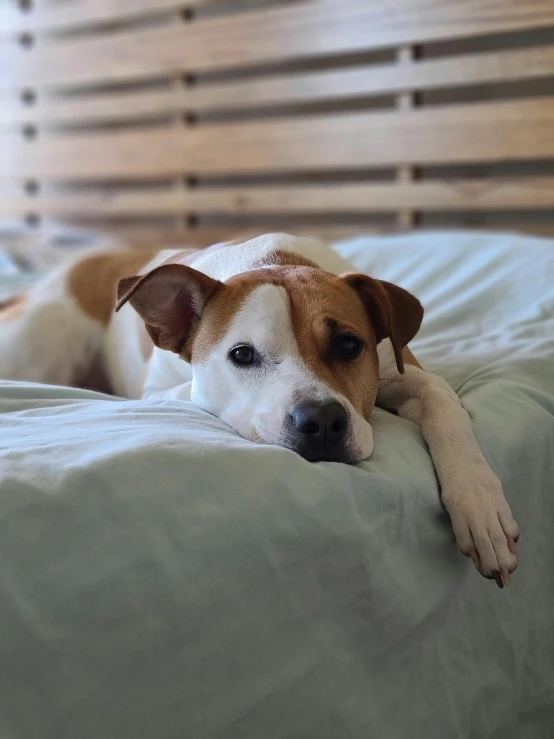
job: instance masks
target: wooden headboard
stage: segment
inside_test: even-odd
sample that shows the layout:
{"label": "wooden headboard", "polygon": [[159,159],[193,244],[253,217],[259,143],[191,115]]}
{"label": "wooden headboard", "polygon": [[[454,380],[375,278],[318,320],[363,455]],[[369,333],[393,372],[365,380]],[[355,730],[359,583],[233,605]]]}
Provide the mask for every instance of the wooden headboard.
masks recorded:
{"label": "wooden headboard", "polygon": [[245,231],[284,229],[335,236],[401,227],[468,226],[554,231],[554,0],[188,0],[16,0],[0,11],[0,218],[23,219],[32,226],[52,218],[112,229],[140,242],[183,240],[205,243]]}

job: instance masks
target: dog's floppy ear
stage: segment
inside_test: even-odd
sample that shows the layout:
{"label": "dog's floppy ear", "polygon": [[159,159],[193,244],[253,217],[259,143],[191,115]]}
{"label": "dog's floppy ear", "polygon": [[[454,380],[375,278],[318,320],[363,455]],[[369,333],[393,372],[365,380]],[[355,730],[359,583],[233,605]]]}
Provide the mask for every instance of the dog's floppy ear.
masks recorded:
{"label": "dog's floppy ear", "polygon": [[393,347],[396,363],[400,373],[404,373],[404,366],[402,350],[415,335],[419,329],[423,316],[423,308],[418,299],[407,291],[391,283],[377,280],[362,274],[349,273],[341,276],[344,281],[356,290],[364,305],[374,330],[377,344],[385,338],[389,338]]}
{"label": "dog's floppy ear", "polygon": [[145,322],[145,326],[156,346],[185,356],[190,361],[190,342],[199,323],[201,314],[207,302],[221,283],[189,267],[178,264],[169,264],[158,267],[144,276],[125,278],[119,281],[116,312],[128,301]]}

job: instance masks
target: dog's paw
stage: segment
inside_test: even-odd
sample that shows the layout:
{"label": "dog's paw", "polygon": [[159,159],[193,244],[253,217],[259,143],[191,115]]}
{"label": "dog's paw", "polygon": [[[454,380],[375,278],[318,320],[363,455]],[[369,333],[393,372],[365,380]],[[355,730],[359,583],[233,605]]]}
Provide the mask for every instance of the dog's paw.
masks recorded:
{"label": "dog's paw", "polygon": [[508,585],[510,577],[517,567],[518,563],[517,543],[519,536],[518,528],[504,495],[500,481],[489,467],[467,472],[465,477],[443,490],[442,498],[451,519],[458,546],[465,555],[471,558],[478,571],[487,579],[494,579],[500,588]]}

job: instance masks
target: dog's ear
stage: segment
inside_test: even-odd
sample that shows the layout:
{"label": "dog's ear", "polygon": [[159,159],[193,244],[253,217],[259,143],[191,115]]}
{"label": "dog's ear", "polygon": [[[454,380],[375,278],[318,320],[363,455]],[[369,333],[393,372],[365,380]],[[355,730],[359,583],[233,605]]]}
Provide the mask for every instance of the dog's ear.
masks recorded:
{"label": "dog's ear", "polygon": [[393,347],[396,363],[400,373],[404,373],[404,366],[402,350],[415,335],[419,329],[423,316],[423,308],[418,299],[407,291],[391,283],[377,280],[362,274],[348,273],[340,277],[357,292],[365,307],[374,330],[377,344],[385,338],[389,338]]}
{"label": "dog's ear", "polygon": [[144,276],[125,278],[119,281],[116,312],[128,301],[144,321],[146,327],[156,346],[180,354],[190,361],[191,340],[199,323],[203,309],[218,287],[223,287],[221,283],[189,267],[178,264],[169,264],[158,267]]}

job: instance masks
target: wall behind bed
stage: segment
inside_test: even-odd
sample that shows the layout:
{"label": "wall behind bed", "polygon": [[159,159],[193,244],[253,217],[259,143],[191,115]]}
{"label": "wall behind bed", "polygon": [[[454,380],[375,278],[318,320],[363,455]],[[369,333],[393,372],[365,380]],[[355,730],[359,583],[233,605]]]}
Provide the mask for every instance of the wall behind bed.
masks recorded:
{"label": "wall behind bed", "polygon": [[394,228],[470,225],[554,232],[554,1],[546,0],[189,0],[21,0],[0,6],[0,217],[24,221],[32,228],[52,218],[108,228],[141,243],[170,242],[181,238],[203,244],[247,231],[285,229],[336,236]]}

